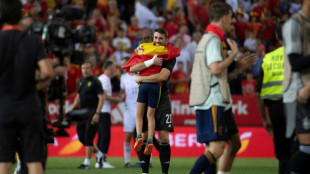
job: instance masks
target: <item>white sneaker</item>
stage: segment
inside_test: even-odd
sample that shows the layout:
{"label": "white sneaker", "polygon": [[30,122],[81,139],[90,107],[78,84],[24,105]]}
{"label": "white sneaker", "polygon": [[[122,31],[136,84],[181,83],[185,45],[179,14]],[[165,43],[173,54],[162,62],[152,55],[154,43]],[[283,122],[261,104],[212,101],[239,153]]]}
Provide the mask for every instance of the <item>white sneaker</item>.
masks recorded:
{"label": "white sneaker", "polygon": [[102,168],[103,164],[102,162],[102,158],[99,158],[99,160],[96,156],[96,159],[95,168]]}
{"label": "white sneaker", "polygon": [[103,162],[103,168],[116,168],[113,166],[108,162]]}

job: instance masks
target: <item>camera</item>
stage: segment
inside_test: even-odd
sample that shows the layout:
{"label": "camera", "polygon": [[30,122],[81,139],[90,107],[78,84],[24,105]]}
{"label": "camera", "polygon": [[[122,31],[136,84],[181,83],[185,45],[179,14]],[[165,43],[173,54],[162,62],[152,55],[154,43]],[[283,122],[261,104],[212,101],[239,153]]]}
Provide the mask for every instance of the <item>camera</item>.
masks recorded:
{"label": "camera", "polygon": [[80,43],[78,44],[83,44],[92,43],[96,41],[96,26],[78,26],[76,29],[72,30],[70,26],[69,22],[75,20],[80,20],[84,18],[84,10],[80,8],[73,6],[68,5],[61,8],[61,10],[57,10],[51,15],[49,17],[48,21],[40,31],[40,24],[34,25],[35,28],[32,29],[35,31],[42,32],[42,40],[44,43],[48,53],[52,53],[59,57],[60,65],[63,65],[63,57],[66,56],[70,57],[72,63],[77,64],[81,64],[83,60],[83,52],[79,51],[80,50],[75,50],[75,44]]}

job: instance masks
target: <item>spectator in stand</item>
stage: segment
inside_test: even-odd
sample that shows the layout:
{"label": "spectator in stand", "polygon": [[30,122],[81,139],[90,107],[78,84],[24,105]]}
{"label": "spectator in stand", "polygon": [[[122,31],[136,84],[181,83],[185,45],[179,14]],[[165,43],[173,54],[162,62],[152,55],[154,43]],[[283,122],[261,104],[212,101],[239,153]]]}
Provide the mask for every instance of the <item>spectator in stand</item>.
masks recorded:
{"label": "spectator in stand", "polygon": [[267,53],[271,51],[273,48],[275,41],[275,36],[274,32],[276,28],[276,26],[273,20],[272,19],[271,13],[267,11],[267,12],[264,13],[264,17],[262,19],[262,25],[261,29],[262,37],[262,42],[265,48]]}
{"label": "spectator in stand", "polygon": [[250,30],[254,31],[256,37],[257,36],[258,36],[260,32],[261,26],[261,24],[259,20],[260,18],[257,12],[252,11],[251,13],[250,11],[250,20],[247,24],[247,29]]}
{"label": "spectator in stand", "polygon": [[122,57],[123,58],[131,55],[126,51],[125,50],[122,42],[118,42],[116,48],[115,52],[111,55],[109,59],[115,61],[119,67],[121,64]]}
{"label": "spectator in stand", "polygon": [[189,75],[186,74],[183,69],[184,69],[184,63],[180,61],[181,62],[177,62],[177,70],[173,71],[171,75],[171,79],[170,82],[172,89],[172,93],[177,94],[189,94],[189,79],[190,81]]}
{"label": "spectator in stand", "polygon": [[187,20],[185,16],[185,14],[182,8],[178,7],[173,11],[175,11],[175,15],[173,16],[173,20],[178,26],[182,26],[183,25],[187,26]]}
{"label": "spectator in stand", "polygon": [[86,61],[90,61],[94,66],[92,70],[92,73],[93,75],[98,77],[99,76],[103,73],[101,66],[100,67],[98,63],[97,59],[98,60],[94,55],[91,55],[87,57],[86,60]]}
{"label": "spectator in stand", "polygon": [[253,77],[253,72],[252,74],[251,70],[247,70],[249,71],[246,71],[246,80],[245,78],[242,82],[242,92],[243,96],[255,96],[256,92],[256,90],[255,90],[257,82],[256,81]]}
{"label": "spectator in stand", "polygon": [[238,10],[237,8],[236,15],[236,21],[234,25],[235,25],[236,33],[236,35],[238,39],[241,43],[243,45],[245,38],[245,34],[246,24],[243,19],[243,14],[244,14],[242,10],[239,8]]}
{"label": "spectator in stand", "polygon": [[24,3],[22,8],[23,12],[23,16],[32,16],[31,14],[35,13],[33,12],[37,12],[37,13],[41,11],[41,7],[39,3],[35,0],[27,0],[25,4]]}
{"label": "spectator in stand", "polygon": [[245,13],[249,13],[252,9],[251,5],[252,6],[251,0],[239,0],[239,1],[243,6],[244,7],[243,10]]}
{"label": "spectator in stand", "polygon": [[255,12],[253,13],[257,14],[257,17],[260,19],[265,11],[267,11],[265,0],[258,0],[257,2],[257,6],[254,7],[251,12]]}
{"label": "spectator in stand", "polygon": [[170,36],[169,42],[173,44],[175,44],[177,38],[180,37],[181,37],[183,41],[185,44],[185,46],[189,43],[191,42],[191,37],[188,33],[188,29],[186,25],[183,25],[179,26],[179,32],[171,37]]}
{"label": "spectator in stand", "polygon": [[[117,36],[113,39],[112,44],[112,45],[115,49],[117,47],[119,42],[123,43],[123,50],[126,50],[131,48],[131,42],[128,37],[125,36],[125,33],[123,28],[119,27],[117,31]],[[121,62],[121,58],[118,63],[119,63],[119,66]]]}
{"label": "spectator in stand", "polygon": [[66,67],[66,84],[67,94],[68,96],[74,94],[76,94],[78,85],[78,81],[80,80],[81,76],[81,70],[79,65],[72,64],[70,60],[70,57],[64,57],[64,64]]}
{"label": "spectator in stand", "polygon": [[264,9],[263,13],[267,12],[271,13],[271,17],[272,16],[278,17],[277,18],[281,16],[280,1],[281,0],[269,0],[265,2],[267,3]]}
{"label": "spectator in stand", "polygon": [[101,67],[103,65],[107,58],[111,56],[114,52],[113,47],[111,45],[108,37],[105,37],[103,32],[99,32],[97,36],[96,43],[96,47],[98,51],[99,57],[98,63]]}
{"label": "spectator in stand", "polygon": [[141,0],[136,0],[135,3],[135,16],[137,16],[138,20],[138,26],[141,28],[148,28],[152,30],[158,28],[159,26],[158,22],[160,22],[164,20],[164,18],[162,17],[158,17],[148,8],[143,5],[142,6]]}
{"label": "spectator in stand", "polygon": [[244,50],[246,51],[255,52],[257,48],[256,36],[254,31],[249,29],[247,30],[246,31],[246,38],[243,45],[244,46]]}
{"label": "spectator in stand", "polygon": [[[183,71],[188,75],[192,74],[191,73],[191,68],[192,70],[191,64],[191,60],[189,52],[185,49],[185,45],[186,46],[184,42],[182,37],[177,37],[175,41],[175,45],[174,46],[181,49],[180,57],[179,55],[176,59],[176,64],[181,61],[182,63],[183,61]],[[174,66],[173,71],[175,71],[177,70],[177,66]]]}
{"label": "spectator in stand", "polygon": [[[127,27],[127,35],[130,40],[131,44],[133,44],[135,40],[139,37],[140,32],[138,32],[142,29],[139,27],[138,26],[138,18],[136,16],[132,16],[130,19],[131,24]],[[133,49],[135,49],[134,47]]]}
{"label": "spectator in stand", "polygon": [[105,30],[105,26],[107,25],[107,21],[106,20],[102,15],[99,8],[95,8],[91,13],[90,19],[91,17],[94,20],[95,24],[96,28],[97,26],[97,31],[102,32]]}
{"label": "spectator in stand", "polygon": [[210,5],[205,2],[207,1],[198,1],[198,2],[194,0],[189,0],[187,3],[187,10],[188,18],[192,26],[197,26],[195,25],[201,24],[203,29],[204,28],[209,24],[208,11],[208,6]]}
{"label": "spectator in stand", "polygon": [[[96,49],[95,44],[93,45],[94,44],[89,44],[87,49],[86,50],[85,54],[86,53],[85,59],[88,60],[89,60],[90,57],[94,57],[97,63],[97,60],[99,60],[99,56]],[[94,63],[93,61],[92,63]]]}
{"label": "spectator in stand", "polygon": [[243,20],[244,22],[248,22],[250,17],[249,18],[249,13],[247,13],[244,9],[244,5],[241,3],[239,3],[238,6],[238,8],[236,12],[237,14],[238,9],[242,9],[241,10],[243,13]]}
{"label": "spectator in stand", "polygon": [[178,33],[178,26],[173,20],[173,12],[169,11],[165,14],[165,20],[166,18],[164,25],[163,23],[163,28],[165,28],[167,30],[168,34],[168,39],[172,36]]}
{"label": "spectator in stand", "polygon": [[191,42],[188,44],[187,45],[185,48],[189,54],[190,60],[190,64],[192,68],[192,66],[194,61],[195,53],[197,45],[199,42],[202,36],[202,32],[200,31],[195,31],[193,34],[192,38],[192,42]]}

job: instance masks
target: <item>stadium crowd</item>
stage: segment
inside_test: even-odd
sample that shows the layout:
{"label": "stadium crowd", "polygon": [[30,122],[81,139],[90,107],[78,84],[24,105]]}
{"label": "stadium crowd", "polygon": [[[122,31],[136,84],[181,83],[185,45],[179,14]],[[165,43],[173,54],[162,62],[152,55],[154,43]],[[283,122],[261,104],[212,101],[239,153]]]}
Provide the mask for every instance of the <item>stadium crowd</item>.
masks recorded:
{"label": "stadium crowd", "polygon": [[[150,35],[155,28],[162,27],[168,31],[169,42],[181,49],[181,53],[177,60],[171,79],[172,86],[171,93],[189,93],[190,74],[195,52],[195,48],[208,24],[208,8],[211,3],[217,0],[179,0],[157,1],[151,0],[145,1],[99,0],[98,2],[78,0],[72,0],[70,4],[84,9],[88,13],[84,20],[71,22],[71,28],[74,29],[80,25],[88,25],[96,27],[96,35],[97,39],[95,43],[84,45],[80,47],[85,51],[85,60],[90,60],[96,65],[93,71],[94,75],[100,76],[103,71],[102,66],[108,59],[117,62],[117,71],[116,75],[112,80],[113,92],[119,92],[119,82],[121,73],[121,59],[133,53],[142,37]],[[261,63],[265,54],[280,46],[275,37],[276,23],[280,21],[286,21],[291,14],[295,13],[301,8],[301,4],[300,0],[287,1],[267,0],[228,0],[227,3],[230,4],[235,14],[235,30],[231,33],[231,37],[238,43],[240,53],[249,51],[257,54],[259,58],[246,75],[242,74],[236,77],[230,84],[232,94],[236,94],[253,95],[255,92],[254,83],[248,79],[251,73],[256,80],[258,76]],[[61,4],[54,0],[23,0],[23,16],[32,18],[34,22],[46,22],[49,16],[58,7],[66,3]],[[81,77],[80,66],[72,64],[67,64],[67,90],[68,94],[76,92],[76,81]],[[53,55],[49,54],[52,60]]]}

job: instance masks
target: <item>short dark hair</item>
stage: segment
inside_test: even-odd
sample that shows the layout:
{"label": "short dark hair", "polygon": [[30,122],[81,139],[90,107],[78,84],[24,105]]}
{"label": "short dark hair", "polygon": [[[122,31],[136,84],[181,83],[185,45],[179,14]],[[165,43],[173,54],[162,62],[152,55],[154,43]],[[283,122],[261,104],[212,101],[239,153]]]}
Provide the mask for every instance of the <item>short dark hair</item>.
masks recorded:
{"label": "short dark hair", "polygon": [[154,30],[154,33],[157,32],[161,34],[164,34],[167,39],[168,37],[168,33],[166,29],[162,28],[158,28]]}
{"label": "short dark hair", "polygon": [[278,38],[278,39],[282,41],[283,39],[282,32],[282,28],[285,22],[286,21],[281,21],[277,24],[276,29],[276,34]]}
{"label": "short dark hair", "polygon": [[88,60],[84,62],[83,63],[82,65],[86,64],[90,64],[91,65],[91,69],[95,68],[94,67],[93,63],[90,61]]}
{"label": "short dark hair", "polygon": [[114,64],[114,62],[110,60],[109,60],[105,62],[103,66],[104,71],[105,70],[109,68],[110,66]]}
{"label": "short dark hair", "polygon": [[22,4],[20,0],[1,0],[0,3],[1,23],[7,23],[11,25],[13,25],[18,24],[22,16]]}
{"label": "short dark hair", "polygon": [[232,12],[232,10],[231,6],[224,2],[215,2],[213,3],[212,3],[208,10],[208,13],[210,22],[218,22],[223,16],[228,15],[231,10]]}

